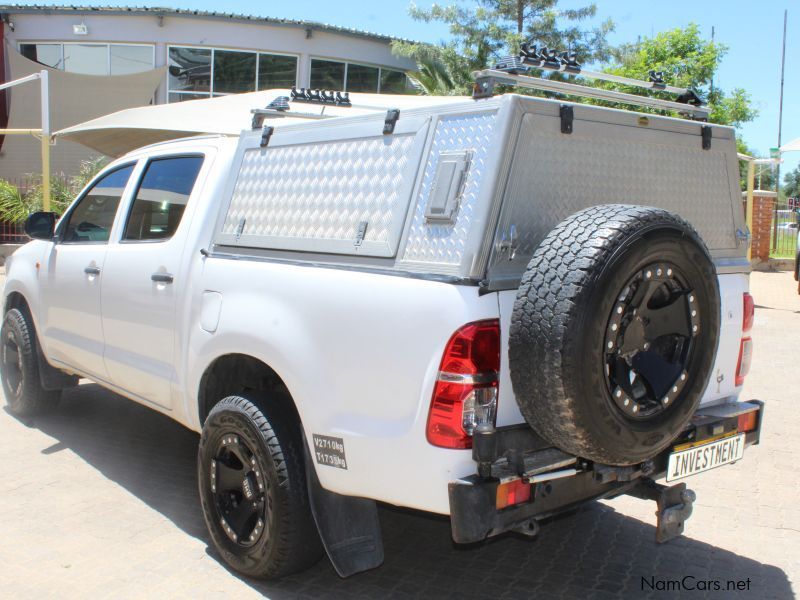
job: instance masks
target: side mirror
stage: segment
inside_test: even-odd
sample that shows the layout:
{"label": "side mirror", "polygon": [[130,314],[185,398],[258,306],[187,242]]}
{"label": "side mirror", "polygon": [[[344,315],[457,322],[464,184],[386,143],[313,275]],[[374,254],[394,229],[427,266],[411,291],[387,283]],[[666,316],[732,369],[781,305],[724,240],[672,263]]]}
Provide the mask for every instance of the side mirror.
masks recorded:
{"label": "side mirror", "polygon": [[51,212],[45,212],[39,211],[31,214],[27,219],[24,226],[24,230],[27,235],[33,239],[52,240],[54,236],[55,225],[57,217],[55,213]]}

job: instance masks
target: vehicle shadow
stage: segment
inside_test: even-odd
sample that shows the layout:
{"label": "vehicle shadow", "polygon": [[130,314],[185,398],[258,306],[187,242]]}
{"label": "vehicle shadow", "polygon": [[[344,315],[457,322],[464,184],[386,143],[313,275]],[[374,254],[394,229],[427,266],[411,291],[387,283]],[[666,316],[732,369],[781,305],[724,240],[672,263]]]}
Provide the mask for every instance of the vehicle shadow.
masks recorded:
{"label": "vehicle shadow", "polygon": [[[789,580],[783,570],[684,536],[665,545],[655,545],[653,525],[622,515],[606,505],[594,503],[573,515],[549,522],[537,539],[508,535],[467,547],[452,544],[448,519],[390,507],[380,507],[386,558],[381,568],[343,580],[339,578],[326,558],[307,572],[270,583],[240,578],[257,591],[274,600],[303,597],[328,598],[425,597],[448,598],[564,598],[677,597],[676,580],[692,584],[708,580],[750,580],[750,592],[744,592],[743,597],[794,598]],[[205,542],[210,555],[219,560],[211,547],[197,498],[195,455],[199,436],[166,417],[91,384],[67,391],[57,412],[25,422],[58,441],[42,453],[51,454],[67,448],[168,519],[185,533]],[[692,591],[691,597],[731,597],[730,593],[699,590]]]}

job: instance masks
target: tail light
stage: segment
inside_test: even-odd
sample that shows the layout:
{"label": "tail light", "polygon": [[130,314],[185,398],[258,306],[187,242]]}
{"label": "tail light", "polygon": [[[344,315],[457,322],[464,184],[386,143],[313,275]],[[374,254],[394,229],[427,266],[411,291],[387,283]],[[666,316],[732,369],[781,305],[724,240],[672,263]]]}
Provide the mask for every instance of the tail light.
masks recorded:
{"label": "tail light", "polygon": [[446,345],[441,362],[431,402],[426,431],[427,440],[434,446],[463,449],[472,447],[472,434],[476,427],[485,423],[495,424],[498,393],[498,374],[500,366],[500,335],[499,320],[493,319],[467,324],[455,332]]}
{"label": "tail light", "polygon": [[735,380],[735,384],[737,387],[743,385],[746,375],[749,373],[752,356],[752,340],[750,337],[746,337],[741,340],[740,346],[740,350],[737,365]]}
{"label": "tail light", "polygon": [[[744,336],[740,342],[740,349],[737,364],[735,378],[735,386],[742,386],[746,376],[749,372],[752,358],[752,351],[753,343],[750,336]],[[751,294],[746,291],[743,295],[743,313],[742,330],[743,334],[747,334],[752,328],[754,320],[754,300]]]}
{"label": "tail light", "polygon": [[743,333],[749,332],[752,328],[754,320],[754,300],[751,294],[745,292],[743,295],[743,325],[742,327]]}

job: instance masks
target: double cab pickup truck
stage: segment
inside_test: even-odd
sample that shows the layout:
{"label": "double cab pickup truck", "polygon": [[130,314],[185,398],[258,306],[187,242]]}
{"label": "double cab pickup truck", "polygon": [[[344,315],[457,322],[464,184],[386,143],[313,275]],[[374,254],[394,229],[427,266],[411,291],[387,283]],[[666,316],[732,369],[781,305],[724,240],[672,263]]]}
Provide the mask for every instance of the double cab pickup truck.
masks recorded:
{"label": "double cab pickup truck", "polygon": [[167,415],[200,435],[196,462],[200,502],[215,550],[234,569],[249,576],[273,578],[304,570],[326,554],[342,577],[381,565],[383,552],[377,502],[450,516],[454,541],[468,544],[507,532],[536,536],[543,521],[593,500],[631,494],[657,502],[656,537],[661,542],[681,534],[695,497],[683,479],[739,460],[759,438],[764,405],[740,397],[752,350],[753,299],[748,292],[747,242],[733,129],[697,120],[507,93],[493,96],[492,84],[524,76],[487,72],[473,97],[381,96],[308,90],[258,92],[271,101],[245,116],[248,127],[239,135],[194,135],[133,150],[104,167],[61,216],[35,212],[25,226],[32,239],[9,258],[3,295],[2,384],[10,411],[21,416],[55,408],[62,390],[84,378]]}

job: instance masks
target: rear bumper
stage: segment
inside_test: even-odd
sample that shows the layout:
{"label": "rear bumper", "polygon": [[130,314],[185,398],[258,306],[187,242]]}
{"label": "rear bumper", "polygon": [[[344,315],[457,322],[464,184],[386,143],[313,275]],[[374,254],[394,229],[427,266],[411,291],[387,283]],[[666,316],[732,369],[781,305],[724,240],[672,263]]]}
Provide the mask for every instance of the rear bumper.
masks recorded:
{"label": "rear bumper", "polygon": [[[478,465],[477,474],[449,483],[449,490],[452,536],[456,543],[472,543],[509,531],[532,535],[538,532],[540,521],[554,515],[571,510],[588,501],[628,494],[657,500],[659,506],[657,536],[658,541],[665,541],[682,532],[684,520],[689,516],[694,495],[682,482],[669,488],[653,482],[665,476],[670,455],[675,447],[707,443],[737,433],[741,414],[757,412],[756,428],[745,433],[745,447],[759,443],[763,416],[764,402],[753,400],[724,404],[699,410],[688,426],[670,447],[649,461],[628,467],[618,467],[596,464],[550,448],[526,426],[499,428],[476,438],[473,455]],[[502,509],[497,508],[498,487],[511,481],[530,486],[530,500]]]}

